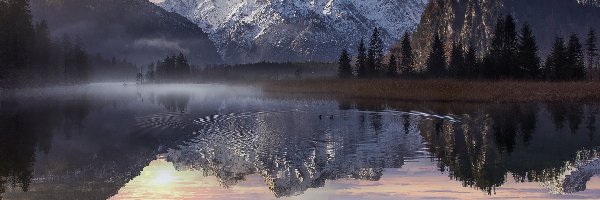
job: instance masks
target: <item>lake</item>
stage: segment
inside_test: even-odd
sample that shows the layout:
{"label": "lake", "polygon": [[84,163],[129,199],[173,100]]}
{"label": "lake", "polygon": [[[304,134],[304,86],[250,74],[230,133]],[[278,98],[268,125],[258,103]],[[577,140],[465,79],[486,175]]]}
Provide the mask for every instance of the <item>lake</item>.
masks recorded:
{"label": "lake", "polygon": [[497,104],[388,101],[384,99],[345,99],[323,96],[305,96],[263,93],[260,88],[217,84],[191,85],[125,85],[121,83],[101,83],[91,85],[0,91],[0,199],[385,199],[442,198],[555,198],[560,199],[599,198],[600,189],[600,137],[597,133],[600,104],[563,103],[559,104]]}

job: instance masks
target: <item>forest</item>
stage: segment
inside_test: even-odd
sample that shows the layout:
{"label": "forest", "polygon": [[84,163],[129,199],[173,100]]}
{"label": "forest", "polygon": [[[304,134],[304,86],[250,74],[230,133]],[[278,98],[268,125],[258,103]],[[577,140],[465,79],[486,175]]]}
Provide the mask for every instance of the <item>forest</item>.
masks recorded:
{"label": "forest", "polygon": [[9,0],[0,2],[0,87],[10,88],[26,86],[42,86],[52,84],[74,84],[87,83],[100,77],[116,77],[133,76],[137,70],[136,66],[123,59],[107,59],[98,54],[92,55],[86,51],[85,46],[78,37],[74,37],[66,34],[59,38],[51,37],[50,25],[44,20],[33,22],[28,0]]}
{"label": "forest", "polygon": [[[472,44],[466,45],[453,41],[448,41],[452,44],[450,51],[446,51],[445,46],[444,36],[436,33],[433,37],[433,41],[428,54],[426,66],[415,66],[414,57],[415,53],[413,49],[409,33],[405,33],[399,45],[400,49],[393,50],[386,56],[384,52],[380,32],[375,28],[369,42],[368,49],[363,39],[358,46],[358,53],[354,58],[344,49],[339,57],[338,77],[343,78],[374,78],[381,77],[426,78],[502,80],[533,80],[564,81],[589,80],[598,79],[600,71],[598,71],[598,58],[597,37],[594,29],[590,28],[583,45],[578,34],[570,34],[566,39],[561,36],[556,37],[551,51],[544,61],[540,58],[537,42],[530,25],[525,23],[518,29],[515,20],[510,14],[497,20],[490,48],[484,52],[477,52]],[[448,56],[446,52],[451,52]],[[485,55],[481,57],[477,55]]]}

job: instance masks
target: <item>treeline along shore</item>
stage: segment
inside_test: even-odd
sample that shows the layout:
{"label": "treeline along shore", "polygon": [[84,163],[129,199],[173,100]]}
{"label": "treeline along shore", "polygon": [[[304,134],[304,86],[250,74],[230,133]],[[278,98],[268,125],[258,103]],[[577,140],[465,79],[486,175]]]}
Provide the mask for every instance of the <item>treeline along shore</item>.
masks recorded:
{"label": "treeline along shore", "polygon": [[398,45],[388,53],[384,53],[383,46],[379,31],[376,27],[368,43],[361,39],[356,56],[350,55],[346,49],[342,50],[338,64],[338,78],[305,81],[293,80],[267,82],[263,84],[265,91],[277,93],[323,94],[354,98],[371,98],[391,100],[416,101],[485,102],[571,102],[600,101],[600,68],[598,57],[596,31],[590,28],[583,45],[577,34],[570,34],[567,40],[557,35],[550,53],[543,60],[539,54],[535,36],[527,23],[522,23],[520,30],[511,14],[497,19],[489,49],[476,50],[470,42],[464,44],[457,41],[444,41],[441,33],[434,33],[427,59],[424,63],[418,63],[415,59],[416,52],[412,48],[413,44],[409,33],[405,33]]}

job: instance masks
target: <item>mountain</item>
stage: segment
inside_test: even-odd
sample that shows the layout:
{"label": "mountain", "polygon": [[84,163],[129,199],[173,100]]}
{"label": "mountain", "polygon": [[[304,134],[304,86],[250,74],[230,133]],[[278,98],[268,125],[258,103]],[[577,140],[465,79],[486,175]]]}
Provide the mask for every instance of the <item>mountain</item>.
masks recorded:
{"label": "mountain", "polygon": [[600,24],[596,19],[600,19],[600,8],[596,6],[596,0],[468,0],[432,0],[428,4],[424,12],[417,30],[413,36],[413,44],[417,52],[417,63],[422,66],[427,55],[433,34],[437,32],[445,36],[446,49],[450,49],[451,41],[461,42],[465,45],[471,43],[479,50],[487,50],[491,39],[494,27],[498,18],[507,14],[513,15],[519,27],[526,22],[530,24],[537,39],[542,55],[547,54],[555,37],[559,36],[566,37],[572,33],[578,33],[583,42],[590,27],[600,30]]}
{"label": "mountain", "polygon": [[278,1],[250,0],[229,0],[225,1],[203,0],[166,0],[159,5],[167,10],[181,14],[200,26],[204,31],[208,32],[221,54],[227,62],[238,63],[242,62],[275,61],[331,61],[336,60],[342,48],[349,48],[353,53],[360,39],[370,37],[373,28],[380,26],[385,44],[389,47],[402,36],[405,31],[413,31],[420,20],[421,15],[428,0],[315,0],[310,1],[300,0]]}
{"label": "mountain", "polygon": [[146,64],[164,57],[169,54],[182,52],[188,56],[192,64],[205,64],[222,63],[221,58],[212,42],[204,32],[198,26],[187,19],[175,13],[168,12],[147,0],[35,0],[30,3],[35,20],[46,19],[50,25],[53,36],[60,37],[65,33],[74,36],[79,36],[90,52],[127,59],[139,64]]}

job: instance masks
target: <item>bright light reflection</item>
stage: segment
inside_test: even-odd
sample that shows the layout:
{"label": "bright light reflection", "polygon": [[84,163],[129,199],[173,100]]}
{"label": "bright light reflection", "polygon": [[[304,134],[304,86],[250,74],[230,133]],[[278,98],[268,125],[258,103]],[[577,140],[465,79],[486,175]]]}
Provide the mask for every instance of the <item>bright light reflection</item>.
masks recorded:
{"label": "bright light reflection", "polygon": [[171,172],[167,170],[159,170],[157,174],[155,179],[153,181],[154,184],[159,185],[166,185],[170,183],[174,180],[174,178]]}

